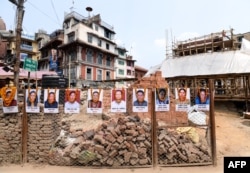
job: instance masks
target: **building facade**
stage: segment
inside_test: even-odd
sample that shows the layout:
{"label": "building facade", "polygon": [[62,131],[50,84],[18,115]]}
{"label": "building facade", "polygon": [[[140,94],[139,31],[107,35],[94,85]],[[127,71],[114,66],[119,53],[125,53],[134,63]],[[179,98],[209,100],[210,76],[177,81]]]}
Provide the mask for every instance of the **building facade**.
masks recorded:
{"label": "building facade", "polygon": [[[127,54],[127,50],[124,47],[118,46],[117,45],[116,50],[117,56],[115,60],[115,70],[116,68],[115,75],[115,80],[116,78],[115,86],[118,88],[124,87],[128,87],[135,77],[135,60],[133,60],[133,57]],[[130,79],[132,80],[129,80]]]}
{"label": "building facade", "polygon": [[100,15],[93,16],[87,18],[73,11],[65,15],[63,26],[64,26],[64,42],[59,48],[63,53],[63,57],[64,57],[62,66],[63,68],[63,74],[68,77],[72,85],[80,87],[80,86],[93,84],[93,81],[107,80],[114,79],[115,75],[115,67],[114,69],[115,58],[117,55],[115,52],[116,43],[114,41],[115,31],[114,33],[113,27],[102,21]]}

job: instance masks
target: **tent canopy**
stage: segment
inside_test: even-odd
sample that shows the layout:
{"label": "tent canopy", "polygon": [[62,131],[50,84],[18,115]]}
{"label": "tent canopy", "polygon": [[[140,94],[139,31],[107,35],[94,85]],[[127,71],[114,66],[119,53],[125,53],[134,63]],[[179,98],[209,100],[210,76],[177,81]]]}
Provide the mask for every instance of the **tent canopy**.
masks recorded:
{"label": "tent canopy", "polygon": [[[30,79],[39,80],[43,79],[42,78],[42,75],[46,74],[49,75],[57,75],[57,73],[53,71],[37,71],[33,72],[30,72]],[[8,78],[13,79],[14,75],[14,73],[10,71],[7,72],[3,70],[3,67],[0,67],[0,79],[4,79]],[[19,79],[28,79],[28,71],[24,69],[20,68]]]}

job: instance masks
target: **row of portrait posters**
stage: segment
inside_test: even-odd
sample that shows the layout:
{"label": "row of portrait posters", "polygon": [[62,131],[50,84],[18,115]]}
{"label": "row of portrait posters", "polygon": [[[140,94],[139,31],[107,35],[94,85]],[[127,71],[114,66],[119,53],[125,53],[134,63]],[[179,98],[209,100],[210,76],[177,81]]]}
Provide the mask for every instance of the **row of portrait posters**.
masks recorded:
{"label": "row of portrait posters", "polygon": [[[81,92],[77,89],[65,89],[64,112],[67,113],[80,113],[81,104],[80,101],[80,96]],[[87,96],[87,113],[102,113],[103,105],[103,89],[89,89]],[[44,113],[59,113],[59,89],[44,89],[43,102],[44,100]],[[110,112],[126,112],[127,106],[126,89],[112,89],[111,92],[110,103],[111,101]],[[133,102],[132,104],[133,108],[133,112],[148,112],[148,89],[138,88],[140,89],[133,89]],[[25,107],[27,113],[39,113],[40,109],[39,102],[40,104],[41,90],[39,89],[26,89]],[[187,111],[191,105],[190,98],[190,88],[175,88],[175,111]],[[167,88],[155,88],[155,111],[170,111],[169,89]],[[3,101],[3,109],[4,113],[18,113],[17,98],[17,94],[11,90],[6,91],[6,95],[2,97]],[[199,89],[195,102],[198,110],[202,110],[209,111],[209,97],[207,89]]]}

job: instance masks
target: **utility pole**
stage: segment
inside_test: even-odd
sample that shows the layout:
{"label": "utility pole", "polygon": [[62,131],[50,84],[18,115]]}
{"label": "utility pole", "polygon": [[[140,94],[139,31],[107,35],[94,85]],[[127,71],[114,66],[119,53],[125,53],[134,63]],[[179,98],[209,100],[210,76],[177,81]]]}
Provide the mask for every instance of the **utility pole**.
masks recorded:
{"label": "utility pole", "polygon": [[17,6],[17,17],[16,34],[16,61],[14,65],[14,84],[16,87],[17,93],[19,90],[19,81],[20,63],[20,51],[21,39],[22,29],[22,25],[24,14],[24,1],[26,0],[8,0],[12,3]]}

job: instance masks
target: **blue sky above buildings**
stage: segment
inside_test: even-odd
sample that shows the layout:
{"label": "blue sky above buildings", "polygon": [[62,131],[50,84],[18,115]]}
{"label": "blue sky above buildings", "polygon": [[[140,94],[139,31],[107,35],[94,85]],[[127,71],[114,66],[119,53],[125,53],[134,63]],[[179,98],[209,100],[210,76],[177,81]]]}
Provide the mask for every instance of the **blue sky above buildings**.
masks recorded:
{"label": "blue sky above buildings", "polygon": [[[137,60],[136,64],[145,68],[149,68],[162,62],[166,57],[166,40],[170,49],[173,40],[182,40],[225,30],[233,28],[235,34],[241,33],[250,32],[250,24],[249,19],[250,13],[249,9],[250,5],[250,0],[196,0],[108,0],[27,0],[25,3],[25,11],[23,25],[23,31],[28,34],[33,34],[40,29],[46,30],[48,34],[62,27],[65,12],[70,12],[70,9],[73,5],[73,10],[86,17],[90,14],[86,11],[86,7],[90,6],[93,10],[90,15],[100,14],[103,21],[113,26],[116,33],[115,41],[120,45],[125,47],[133,57]],[[7,0],[1,0],[0,15],[6,24],[7,30],[15,28],[15,18],[16,6]]]}

